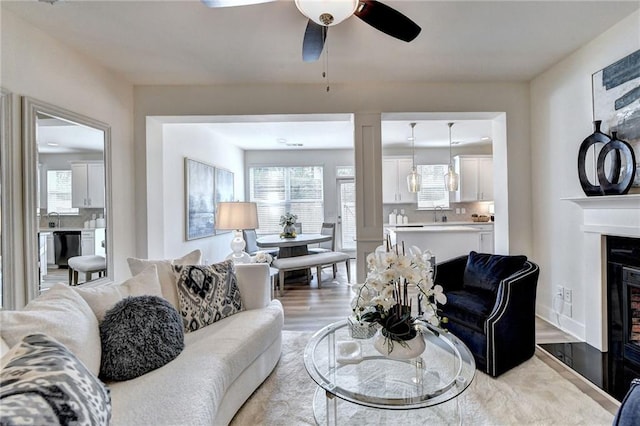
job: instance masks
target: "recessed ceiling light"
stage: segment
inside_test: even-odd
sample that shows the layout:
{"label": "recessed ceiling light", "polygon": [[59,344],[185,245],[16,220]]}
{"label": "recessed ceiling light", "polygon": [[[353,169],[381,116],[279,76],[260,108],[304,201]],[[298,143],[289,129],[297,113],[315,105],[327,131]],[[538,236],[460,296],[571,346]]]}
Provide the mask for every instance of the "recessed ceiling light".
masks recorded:
{"label": "recessed ceiling light", "polygon": [[284,138],[279,138],[278,137],[277,142],[281,144],[286,144],[287,142],[288,141]]}
{"label": "recessed ceiling light", "polygon": [[47,142],[47,145],[50,146],[59,146],[59,144],[54,142]]}
{"label": "recessed ceiling light", "polygon": [[416,139],[413,137],[409,137],[406,139],[410,142],[414,141]]}
{"label": "recessed ceiling light", "polygon": [[481,140],[486,141],[492,140],[491,139],[491,138],[487,136],[485,136],[481,138]]}

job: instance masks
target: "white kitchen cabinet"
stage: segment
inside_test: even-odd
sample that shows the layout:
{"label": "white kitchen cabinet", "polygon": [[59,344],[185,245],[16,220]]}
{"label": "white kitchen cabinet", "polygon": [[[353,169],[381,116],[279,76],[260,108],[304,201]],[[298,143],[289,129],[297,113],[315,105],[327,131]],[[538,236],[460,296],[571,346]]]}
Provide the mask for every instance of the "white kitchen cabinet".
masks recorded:
{"label": "white kitchen cabinet", "polygon": [[455,202],[489,201],[493,201],[493,161],[492,156],[470,156],[463,155],[454,157],[455,168],[460,177],[459,187],[455,194]]}
{"label": "white kitchen cabinet", "polygon": [[46,235],[46,263],[49,265],[54,265],[55,263],[55,256],[54,237],[52,232],[47,232]]}
{"label": "white kitchen cabinet", "polygon": [[105,256],[106,251],[103,244],[105,240],[105,228],[97,228],[93,229],[83,229],[81,233],[81,255],[98,255]]}
{"label": "white kitchen cabinet", "polygon": [[474,224],[476,223],[467,225],[479,230],[478,236],[479,240],[479,252],[483,253],[487,253],[494,254],[494,225],[485,223],[483,224]]}
{"label": "white kitchen cabinet", "polygon": [[409,193],[406,178],[412,169],[413,161],[411,158],[383,158],[382,163],[383,195],[383,203],[388,204],[398,204],[415,203],[417,199],[415,193]]}
{"label": "white kitchen cabinet", "polygon": [[104,208],[105,188],[104,163],[100,162],[75,162],[71,164],[72,174],[72,206],[82,208]]}

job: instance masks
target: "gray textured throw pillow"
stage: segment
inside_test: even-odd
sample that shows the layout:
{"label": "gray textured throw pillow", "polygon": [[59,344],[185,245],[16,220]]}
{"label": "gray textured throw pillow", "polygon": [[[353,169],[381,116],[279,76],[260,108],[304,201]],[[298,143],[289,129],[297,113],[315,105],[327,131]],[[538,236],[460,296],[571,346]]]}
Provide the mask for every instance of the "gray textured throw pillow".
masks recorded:
{"label": "gray textured throw pillow", "polygon": [[109,425],[111,414],[111,403],[109,391],[103,383],[72,353],[63,344],[44,334],[32,334],[23,338],[6,356],[10,358],[0,373],[0,424],[5,425],[33,424],[38,425],[68,424],[79,425]]}
{"label": "gray textured throw pillow", "polygon": [[228,260],[223,262],[211,265],[172,265],[177,277],[177,288],[181,314],[183,318],[185,331],[190,333],[243,310],[243,305],[232,261]]}
{"label": "gray textured throw pillow", "polygon": [[100,333],[102,344],[102,353],[100,375],[103,379],[117,381],[133,379],[168,363],[180,354],[184,347],[184,332],[180,315],[174,307],[165,299],[155,296],[139,296],[125,298],[119,302],[105,314],[104,320],[100,324]]}

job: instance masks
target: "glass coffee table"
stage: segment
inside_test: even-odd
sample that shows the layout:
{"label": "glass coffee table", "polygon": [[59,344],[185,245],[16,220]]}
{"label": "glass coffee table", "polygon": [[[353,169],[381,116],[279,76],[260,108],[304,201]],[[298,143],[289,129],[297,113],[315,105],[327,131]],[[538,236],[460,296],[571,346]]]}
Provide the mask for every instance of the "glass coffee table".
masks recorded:
{"label": "glass coffee table", "polygon": [[475,374],[475,362],[469,349],[455,336],[430,325],[424,325],[422,334],[426,342],[426,349],[420,357],[410,360],[393,360],[379,353],[373,346],[373,339],[356,339],[351,337],[348,322],[344,320],[326,326],[313,335],[305,349],[304,362],[308,373],[318,386],[315,392],[313,406],[315,420],[319,424],[336,425],[339,418],[350,424],[418,424],[453,424],[461,422],[457,397],[471,384]]}

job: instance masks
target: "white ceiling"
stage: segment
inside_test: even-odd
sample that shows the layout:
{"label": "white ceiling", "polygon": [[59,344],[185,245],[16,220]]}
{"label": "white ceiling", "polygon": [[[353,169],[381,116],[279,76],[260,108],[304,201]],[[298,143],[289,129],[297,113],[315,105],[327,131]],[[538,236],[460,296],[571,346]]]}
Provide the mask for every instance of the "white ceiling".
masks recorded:
{"label": "white ceiling", "polygon": [[[154,0],[134,1],[66,0],[51,4],[34,0],[1,1],[0,5],[67,45],[83,53],[137,85],[304,83],[325,85],[321,76],[326,59],[329,65],[331,83],[372,83],[426,81],[528,81],[636,10],[640,1],[480,1],[386,0],[382,2],[406,14],[423,28],[421,33],[411,44],[399,41],[374,29],[354,16],[329,29],[328,50],[317,63],[304,63],[301,58],[302,39],[307,20],[289,0],[246,6],[210,9],[197,0]],[[217,136],[246,149],[331,149],[352,147],[353,127],[350,114],[342,115],[180,118],[180,122],[203,123]],[[462,143],[488,143],[480,138],[490,137],[491,117],[474,117],[455,115],[420,114],[411,116],[387,115],[382,126],[383,145],[409,144],[410,122],[415,122],[416,147],[448,145],[448,121],[455,121],[451,138]],[[304,147],[286,146],[279,138]]]}

